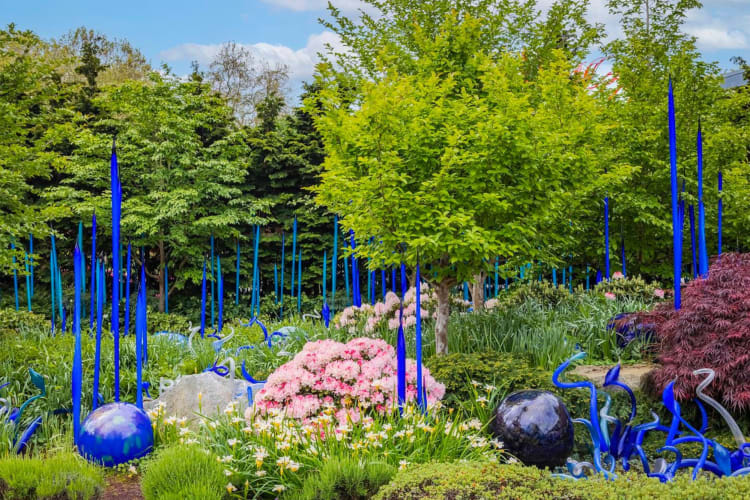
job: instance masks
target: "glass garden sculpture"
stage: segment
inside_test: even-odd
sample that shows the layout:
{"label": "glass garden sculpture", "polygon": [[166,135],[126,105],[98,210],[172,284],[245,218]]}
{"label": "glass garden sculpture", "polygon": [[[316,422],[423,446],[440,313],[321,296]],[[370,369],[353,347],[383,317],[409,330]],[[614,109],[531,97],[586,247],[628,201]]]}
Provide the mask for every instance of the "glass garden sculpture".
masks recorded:
{"label": "glass garden sculpture", "polygon": [[[582,424],[588,429],[592,442],[593,462],[579,462],[569,458],[567,462],[568,474],[556,474],[557,477],[579,479],[591,474],[600,474],[609,479],[617,478],[615,469],[619,461],[623,470],[629,470],[631,461],[638,460],[646,474],[663,482],[671,481],[680,469],[692,469],[693,480],[704,470],[718,476],[741,476],[750,473],[750,447],[733,418],[719,403],[702,392],[713,380],[714,372],[710,369],[694,370],[693,375],[707,375],[696,390],[697,397],[694,401],[702,416],[700,429],[693,427],[681,414],[681,408],[674,396],[672,381],[663,391],[662,402],[671,415],[671,422],[667,425],[662,424],[658,416],[652,412],[653,421],[635,425],[637,403],[633,391],[625,384],[619,381],[620,364],[616,365],[607,372],[602,389],[598,389],[589,381],[566,382],[561,380],[561,375],[573,362],[586,356],[586,352],[579,352],[560,365],[553,374],[553,384],[563,389],[585,388],[590,392],[590,418],[577,418],[572,422]],[[708,418],[704,404],[711,406],[722,416],[732,433],[737,445],[736,450],[730,450],[704,435],[708,426]],[[618,388],[625,391],[630,397],[631,409],[627,422],[609,414],[611,397],[605,390],[609,388]],[[650,464],[643,449],[644,438],[650,432],[660,432],[665,434],[664,446],[656,451],[672,453],[675,458],[671,461],[660,457]],[[695,458],[684,457],[679,447],[687,443],[699,443],[703,446],[700,455]],[[600,409],[597,396],[603,393],[605,401]],[[709,451],[713,451],[713,460],[708,460]]]}
{"label": "glass garden sculpture", "polygon": [[[19,436],[19,428],[24,410],[34,401],[46,396],[46,390],[43,376],[29,367],[29,373],[32,384],[42,392],[30,398],[22,404],[20,408],[13,408],[6,398],[0,398],[0,417],[5,417],[5,422],[1,424],[13,426],[13,440],[12,445],[15,452],[20,454],[25,451],[28,442],[43,420],[41,416],[35,418]],[[10,384],[10,382],[0,385],[1,390]]]}
{"label": "glass garden sculpture", "polygon": [[526,464],[542,467],[551,467],[563,465],[573,448],[574,442],[573,422],[565,405],[559,397],[547,391],[537,390],[526,390],[513,393],[506,397],[497,408],[491,426],[492,433],[504,443],[506,450]]}
{"label": "glass garden sculpture", "polygon": [[[93,398],[93,411],[81,422],[82,370],[81,317],[81,293],[84,281],[83,274],[84,263],[82,254],[78,244],[74,250],[74,302],[73,331],[75,342],[72,373],[73,427],[74,442],[80,454],[91,462],[110,467],[143,457],[152,451],[154,442],[153,429],[149,417],[143,410],[142,390],[144,386],[142,378],[142,369],[147,353],[147,326],[145,266],[141,264],[140,285],[137,296],[135,329],[136,359],[136,404],[120,402],[119,379],[119,279],[120,214],[122,190],[117,163],[115,148],[113,143],[111,162],[112,202],[112,254],[117,278],[112,281],[112,331],[114,339],[114,401],[97,407],[100,358],[96,355]],[[100,354],[101,340],[101,319],[96,336],[96,352]],[[103,300],[97,306],[99,314]],[[103,296],[100,292],[99,299]]]}

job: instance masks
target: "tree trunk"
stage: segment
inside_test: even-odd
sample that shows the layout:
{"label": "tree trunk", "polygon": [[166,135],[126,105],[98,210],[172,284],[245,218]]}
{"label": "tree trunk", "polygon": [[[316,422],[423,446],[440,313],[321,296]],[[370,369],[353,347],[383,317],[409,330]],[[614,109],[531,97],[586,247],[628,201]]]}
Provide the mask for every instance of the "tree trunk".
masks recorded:
{"label": "tree trunk", "polygon": [[450,284],[444,281],[436,285],[437,305],[437,314],[435,326],[436,355],[444,355],[448,354],[448,334],[447,329],[450,312]]}
{"label": "tree trunk", "polygon": [[166,260],[166,254],[164,246],[164,242],[163,239],[159,241],[159,256],[160,260],[158,277],[159,281],[159,312],[164,314],[165,310],[165,297],[166,295],[164,279],[164,272]]}
{"label": "tree trunk", "polygon": [[474,276],[474,280],[471,284],[471,294],[473,306],[473,310],[477,312],[481,311],[484,307],[484,289],[485,275],[482,271]]}

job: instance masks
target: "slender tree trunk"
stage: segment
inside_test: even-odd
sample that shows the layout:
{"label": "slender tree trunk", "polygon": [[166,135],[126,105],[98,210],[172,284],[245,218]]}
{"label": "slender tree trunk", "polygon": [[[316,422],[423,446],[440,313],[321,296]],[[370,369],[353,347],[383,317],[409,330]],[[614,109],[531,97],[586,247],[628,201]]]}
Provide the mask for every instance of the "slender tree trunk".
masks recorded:
{"label": "slender tree trunk", "polygon": [[437,314],[435,326],[436,355],[444,355],[448,354],[448,334],[447,329],[450,312],[450,284],[444,281],[436,285],[437,305]]}
{"label": "slender tree trunk", "polygon": [[159,242],[159,256],[160,260],[158,277],[159,281],[159,312],[164,314],[165,310],[165,301],[166,293],[164,279],[164,271],[166,260],[166,254],[164,246],[164,241],[162,238]]}
{"label": "slender tree trunk", "polygon": [[474,280],[471,284],[471,294],[473,305],[473,310],[477,312],[481,311],[484,307],[484,287],[485,275],[482,271],[474,276]]}

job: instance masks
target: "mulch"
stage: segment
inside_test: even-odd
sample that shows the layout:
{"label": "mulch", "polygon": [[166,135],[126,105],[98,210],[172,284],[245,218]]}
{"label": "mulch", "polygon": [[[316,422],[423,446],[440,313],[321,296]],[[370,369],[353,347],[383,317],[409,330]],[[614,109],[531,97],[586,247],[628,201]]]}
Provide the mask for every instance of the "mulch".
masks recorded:
{"label": "mulch", "polygon": [[103,500],[143,500],[143,497],[140,486],[139,477],[135,476],[131,478],[119,475],[109,477],[107,486],[100,499]]}

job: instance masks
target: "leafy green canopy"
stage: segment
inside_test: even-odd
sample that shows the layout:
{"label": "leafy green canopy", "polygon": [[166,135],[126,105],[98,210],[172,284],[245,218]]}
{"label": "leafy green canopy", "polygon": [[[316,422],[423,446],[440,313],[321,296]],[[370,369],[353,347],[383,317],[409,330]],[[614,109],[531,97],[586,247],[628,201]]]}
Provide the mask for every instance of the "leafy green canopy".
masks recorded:
{"label": "leafy green canopy", "polygon": [[[718,171],[723,169],[725,178],[725,241],[734,243],[738,221],[746,221],[748,189],[745,158],[739,130],[727,118],[729,105],[717,64],[704,61],[696,47],[696,39],[682,29],[690,9],[701,7],[699,0],[609,0],[608,5],[611,12],[619,17],[623,35],[603,46],[604,55],[611,61],[620,91],[617,98],[606,101],[610,122],[615,125],[607,134],[619,161],[633,168],[621,184],[610,191],[613,244],[619,247],[619,233],[621,229],[626,243],[629,272],[653,276],[669,276],[671,265],[671,231],[669,184],[669,147],[666,108],[666,93],[670,74],[674,85],[677,132],[677,154],[680,185],[685,181],[686,200],[684,259],[686,274],[690,265],[690,240],[688,206],[697,203],[697,177],[696,136],[700,119],[704,138],[704,197],[706,208],[706,233],[710,255],[716,255]],[[601,219],[592,221],[578,236],[579,241],[590,240],[601,231]],[[613,255],[619,256],[619,249]]]}
{"label": "leafy green canopy", "polygon": [[74,207],[78,215],[88,220],[95,209],[102,227],[108,227],[109,181],[109,147],[113,134],[117,135],[119,164],[123,188],[123,235],[137,245],[158,249],[159,274],[151,274],[163,284],[163,267],[166,262],[177,279],[171,288],[181,288],[188,279],[198,283],[205,245],[196,245],[196,241],[207,241],[211,232],[218,237],[233,238],[239,235],[238,226],[264,222],[257,213],[269,204],[244,194],[240,186],[246,176],[248,150],[243,132],[234,127],[229,109],[221,98],[198,82],[181,82],[176,79],[153,74],[148,82],[130,81],[101,93],[92,100],[101,113],[100,117],[88,127],[77,131],[74,139],[77,146],[66,177],[58,187],[48,189],[49,200],[59,200]]}
{"label": "leafy green canopy", "polygon": [[571,75],[572,66],[562,50],[553,50],[533,80],[526,79],[526,59],[518,52],[488,49],[482,36],[485,21],[466,13],[453,12],[445,15],[436,33],[416,26],[411,34],[417,58],[406,73],[402,68],[400,47],[386,41],[377,58],[378,80],[362,79],[354,92],[329,64],[320,67],[317,81],[322,89],[317,102],[322,107],[315,120],[327,151],[321,183],[316,189],[318,201],[341,215],[344,226],[352,229],[362,242],[373,238],[377,245],[359,245],[357,255],[373,258],[373,263],[404,261],[413,266],[419,255],[427,280],[446,285],[468,279],[481,270],[492,267],[496,255],[515,263],[538,259],[553,263],[558,258],[548,251],[567,235],[558,229],[566,227],[586,193],[596,188],[604,166],[600,151],[605,128],[600,107],[579,78]]}
{"label": "leafy green canopy", "polygon": [[7,30],[0,30],[0,112],[0,271],[11,270],[13,256],[17,257],[16,269],[23,269],[23,254],[21,250],[11,252],[10,243],[21,249],[30,233],[41,235],[45,229],[43,224],[47,217],[64,212],[62,208],[54,207],[43,208],[35,204],[36,194],[33,183],[50,176],[51,168],[60,164],[57,156],[46,149],[46,126],[57,117],[56,100],[62,92],[60,83],[46,57],[43,44],[36,35],[27,31],[19,31],[11,24]]}

